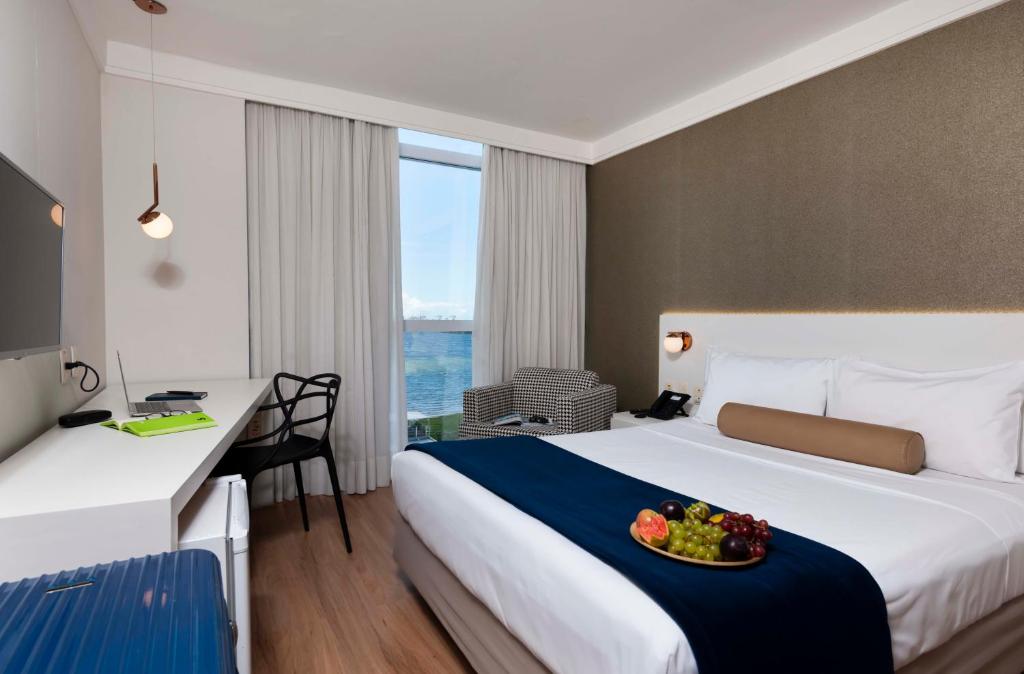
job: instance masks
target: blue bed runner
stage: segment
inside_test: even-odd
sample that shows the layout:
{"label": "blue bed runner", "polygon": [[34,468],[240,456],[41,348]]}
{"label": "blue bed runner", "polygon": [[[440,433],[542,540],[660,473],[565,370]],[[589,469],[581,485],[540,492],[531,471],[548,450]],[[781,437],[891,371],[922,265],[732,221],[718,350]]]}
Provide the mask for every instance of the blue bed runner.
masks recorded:
{"label": "blue bed runner", "polygon": [[[801,536],[774,528],[767,558],[758,565],[738,569],[700,567],[662,557],[634,543],[627,530],[641,508],[653,507],[670,498],[687,504],[697,500],[612,470],[531,436],[409,445],[408,450],[422,451],[458,471],[527,514],[539,520],[624,575],[662,607],[679,624],[692,649],[701,674],[753,672],[796,672],[869,674],[894,671],[885,599],[875,580],[860,563],[841,552]],[[809,514],[815,504],[807,503]]]}

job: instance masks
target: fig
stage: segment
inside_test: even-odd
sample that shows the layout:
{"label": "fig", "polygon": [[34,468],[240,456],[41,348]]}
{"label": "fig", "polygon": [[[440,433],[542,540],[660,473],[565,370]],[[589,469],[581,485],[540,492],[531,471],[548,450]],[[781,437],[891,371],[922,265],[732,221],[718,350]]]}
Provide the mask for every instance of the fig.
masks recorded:
{"label": "fig", "polygon": [[708,505],[702,501],[698,501],[689,506],[686,511],[687,517],[703,523],[710,517],[710,509]]}
{"label": "fig", "polygon": [[735,534],[730,534],[721,539],[719,546],[720,551],[723,561],[731,562],[746,561],[750,559],[751,555],[750,545],[746,538]]}
{"label": "fig", "polygon": [[662,502],[659,509],[661,514],[668,520],[682,520],[685,518],[686,508],[679,500],[667,500]]}

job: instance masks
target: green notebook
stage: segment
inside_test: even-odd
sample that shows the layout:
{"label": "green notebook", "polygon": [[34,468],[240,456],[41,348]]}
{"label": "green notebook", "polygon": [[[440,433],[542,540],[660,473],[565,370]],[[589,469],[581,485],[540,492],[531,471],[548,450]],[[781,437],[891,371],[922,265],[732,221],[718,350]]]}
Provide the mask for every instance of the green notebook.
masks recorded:
{"label": "green notebook", "polygon": [[217,426],[216,422],[206,414],[202,412],[158,417],[149,419],[133,420],[121,422],[112,419],[102,423],[101,425],[134,434],[141,437],[145,437],[207,428]]}

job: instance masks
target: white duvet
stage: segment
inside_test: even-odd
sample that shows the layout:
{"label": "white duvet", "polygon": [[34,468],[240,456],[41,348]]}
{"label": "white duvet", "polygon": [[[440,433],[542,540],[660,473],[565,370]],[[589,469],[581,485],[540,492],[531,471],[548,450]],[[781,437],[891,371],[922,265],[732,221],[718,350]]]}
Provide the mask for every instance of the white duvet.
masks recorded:
{"label": "white duvet", "polygon": [[[686,419],[642,427],[546,438],[551,443],[626,474],[720,506],[766,518],[772,525],[813,539],[853,556],[871,572],[886,598],[896,668],[945,642],[955,633],[1024,592],[1024,484],[995,483],[925,470],[913,476],[804,455],[727,438],[714,428]],[[546,526],[423,452],[405,451],[394,458],[392,473],[397,508],[424,543],[497,618],[552,671],[561,672],[696,672],[696,665],[685,637],[674,621],[651,599],[620,574]],[[624,544],[632,544],[623,522]]]}

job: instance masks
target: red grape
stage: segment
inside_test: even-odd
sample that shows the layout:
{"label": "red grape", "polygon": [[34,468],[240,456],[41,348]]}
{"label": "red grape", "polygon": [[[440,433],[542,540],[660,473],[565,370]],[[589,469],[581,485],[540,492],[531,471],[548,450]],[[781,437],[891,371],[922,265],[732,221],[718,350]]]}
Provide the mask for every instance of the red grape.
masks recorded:
{"label": "red grape", "polygon": [[751,546],[751,553],[753,557],[758,558],[765,556],[766,550],[763,545],[756,543]]}
{"label": "red grape", "polygon": [[730,511],[722,513],[722,519],[716,526],[729,534],[733,534],[748,540],[751,545],[751,549],[760,549],[762,554],[754,556],[764,556],[764,546],[773,536],[766,519],[755,519],[754,515],[747,513],[742,514]]}

